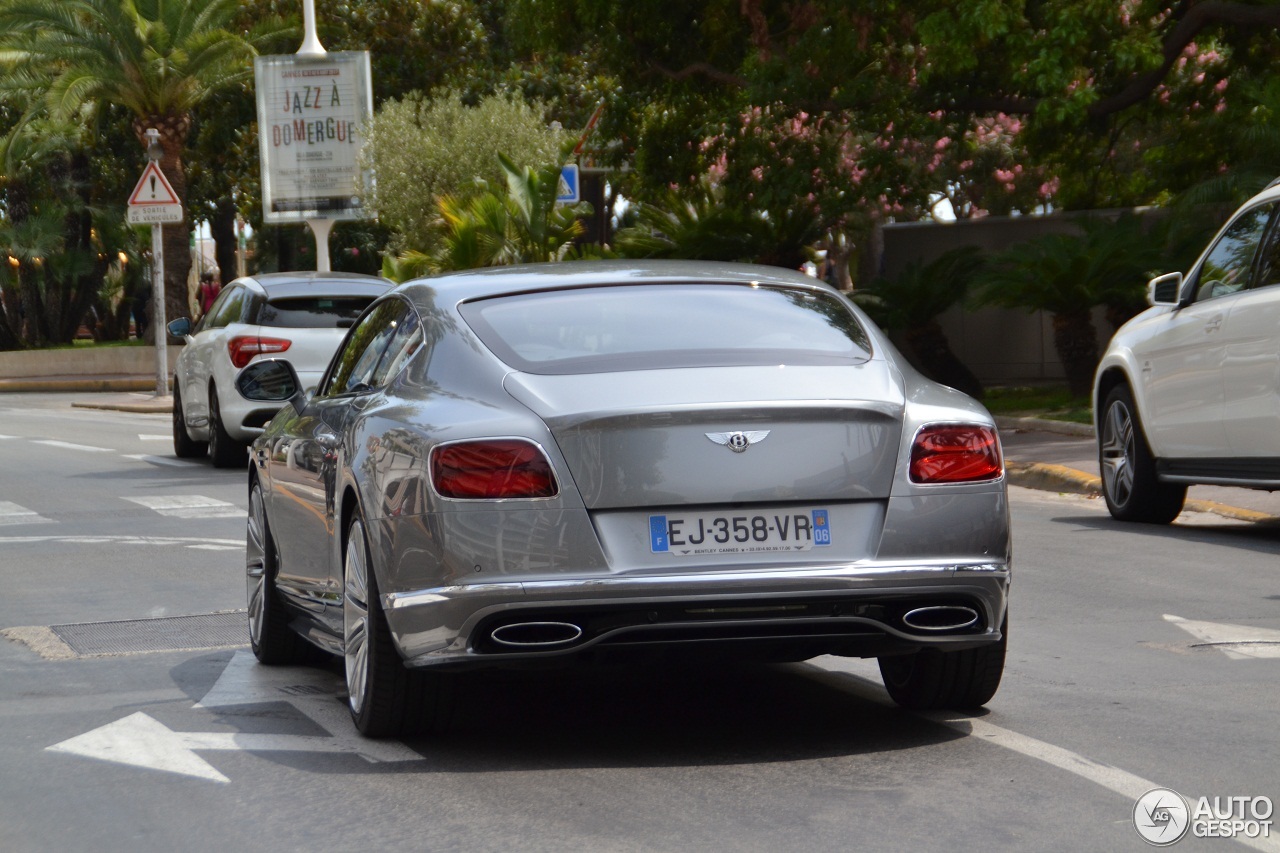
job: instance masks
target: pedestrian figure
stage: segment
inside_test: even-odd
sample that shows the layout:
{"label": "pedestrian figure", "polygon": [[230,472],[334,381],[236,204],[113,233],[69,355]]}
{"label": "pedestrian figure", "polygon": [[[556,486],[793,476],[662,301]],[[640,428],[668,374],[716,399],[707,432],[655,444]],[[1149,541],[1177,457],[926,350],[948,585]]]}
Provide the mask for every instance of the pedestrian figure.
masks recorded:
{"label": "pedestrian figure", "polygon": [[198,303],[202,317],[208,313],[221,290],[221,285],[216,274],[212,271],[206,271],[201,274],[200,284],[198,290]]}
{"label": "pedestrian figure", "polygon": [[135,328],[135,337],[140,340],[144,337],[147,328],[149,303],[151,298],[151,286],[144,284],[138,287],[134,292],[131,305],[131,311]]}

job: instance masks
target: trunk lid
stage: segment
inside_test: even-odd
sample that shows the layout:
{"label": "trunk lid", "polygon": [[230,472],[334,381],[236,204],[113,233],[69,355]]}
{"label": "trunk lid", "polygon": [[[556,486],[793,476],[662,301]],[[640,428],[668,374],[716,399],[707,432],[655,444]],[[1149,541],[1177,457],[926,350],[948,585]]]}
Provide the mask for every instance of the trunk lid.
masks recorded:
{"label": "trunk lid", "polygon": [[884,499],[890,494],[898,454],[904,400],[897,380],[884,361],[873,360],[861,364],[836,366],[716,367],[568,375],[509,374],[505,390],[543,419],[554,436],[587,508],[594,510],[748,503],[827,502]]}

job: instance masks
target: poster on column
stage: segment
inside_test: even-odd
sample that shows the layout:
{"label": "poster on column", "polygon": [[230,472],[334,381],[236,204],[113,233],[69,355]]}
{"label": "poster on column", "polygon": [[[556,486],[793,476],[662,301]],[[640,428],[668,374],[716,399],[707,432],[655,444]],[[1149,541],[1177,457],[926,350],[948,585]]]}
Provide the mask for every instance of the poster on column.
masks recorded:
{"label": "poster on column", "polygon": [[263,221],[270,224],[301,222],[310,219],[354,219],[363,217],[362,186],[371,186],[372,175],[358,164],[364,131],[372,117],[372,97],[369,53],[365,51],[328,52],[316,58],[293,55],[261,56],[254,61],[262,174]]}

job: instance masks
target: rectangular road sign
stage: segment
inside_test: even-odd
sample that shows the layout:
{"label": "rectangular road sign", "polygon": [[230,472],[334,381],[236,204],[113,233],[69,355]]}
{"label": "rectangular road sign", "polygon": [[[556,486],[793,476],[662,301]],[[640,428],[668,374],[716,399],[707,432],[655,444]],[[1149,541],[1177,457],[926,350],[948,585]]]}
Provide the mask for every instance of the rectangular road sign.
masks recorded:
{"label": "rectangular road sign", "polygon": [[128,223],[133,225],[152,224],[179,223],[183,221],[183,209],[181,205],[175,204],[163,204],[159,205],[130,205],[128,209],[127,218]]}
{"label": "rectangular road sign", "polygon": [[580,200],[579,177],[579,169],[577,164],[572,163],[563,166],[559,179],[556,201],[558,203],[576,203]]}

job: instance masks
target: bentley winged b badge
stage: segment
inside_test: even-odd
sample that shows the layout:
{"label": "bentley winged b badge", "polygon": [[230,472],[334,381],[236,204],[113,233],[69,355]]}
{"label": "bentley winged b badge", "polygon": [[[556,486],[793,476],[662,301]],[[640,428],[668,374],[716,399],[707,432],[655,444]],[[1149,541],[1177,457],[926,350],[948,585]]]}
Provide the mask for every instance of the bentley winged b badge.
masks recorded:
{"label": "bentley winged b badge", "polygon": [[735,453],[742,453],[749,447],[762,441],[770,434],[770,430],[761,430],[757,431],[742,431],[705,433],[706,437],[716,444],[726,446]]}

